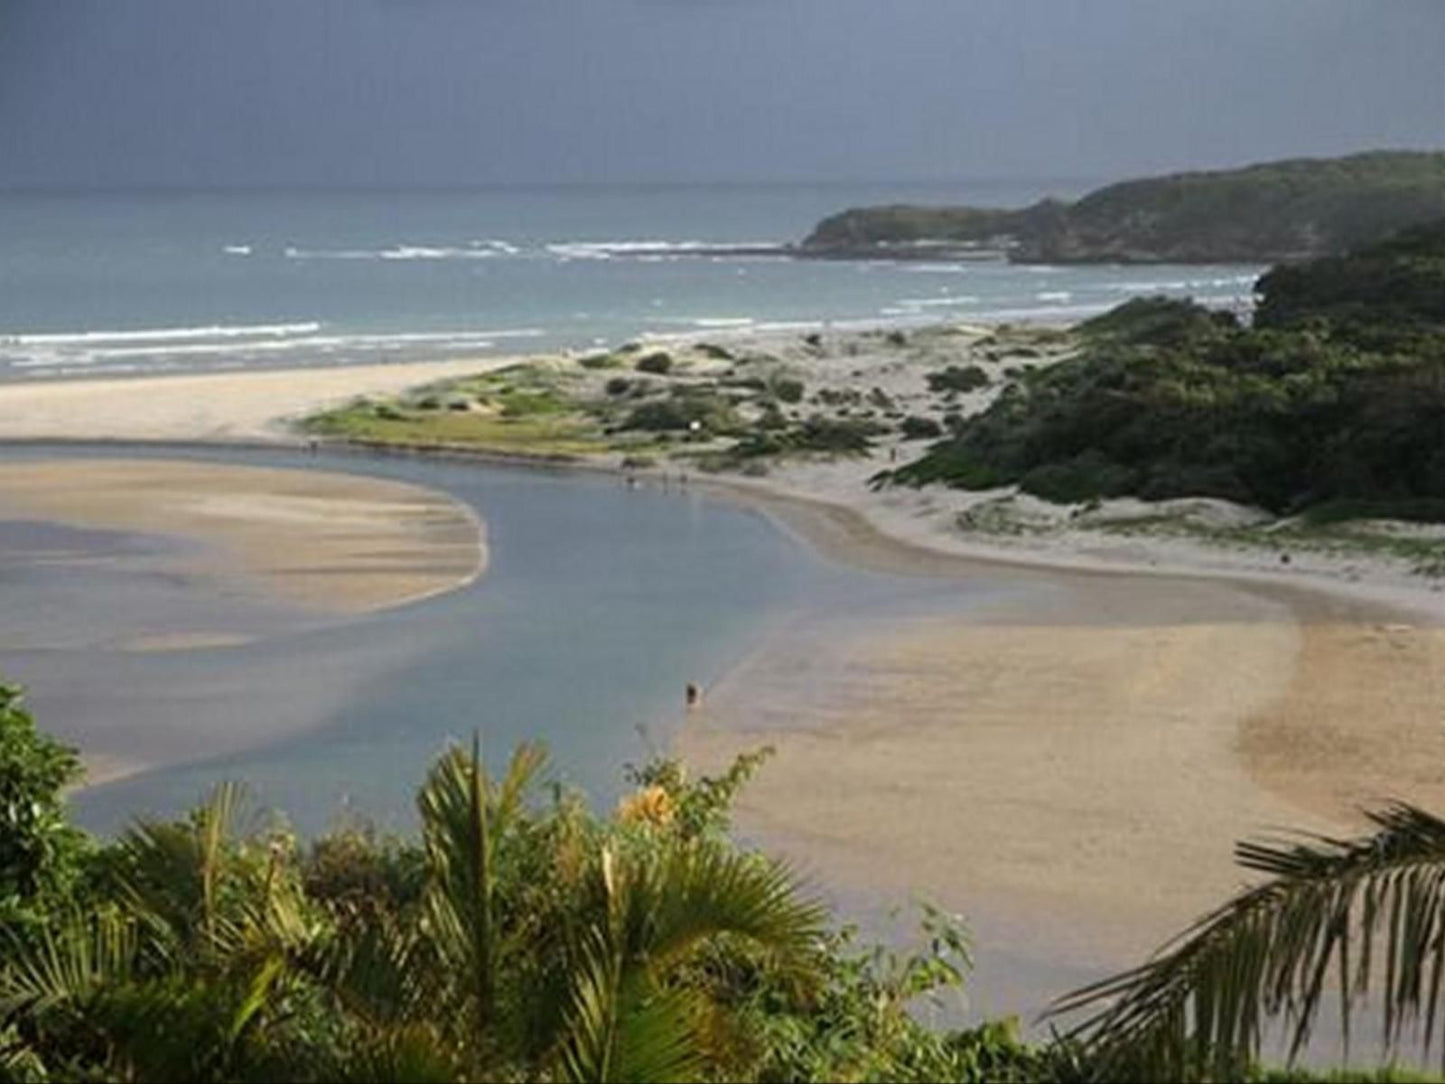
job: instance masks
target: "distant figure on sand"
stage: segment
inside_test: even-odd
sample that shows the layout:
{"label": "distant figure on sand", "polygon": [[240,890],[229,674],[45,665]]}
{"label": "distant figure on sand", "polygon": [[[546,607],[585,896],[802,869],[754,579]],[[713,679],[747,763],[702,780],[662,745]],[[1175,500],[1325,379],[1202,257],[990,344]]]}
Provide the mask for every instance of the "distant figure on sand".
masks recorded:
{"label": "distant figure on sand", "polygon": [[685,692],[686,706],[690,709],[694,708],[700,705],[702,697],[702,692],[700,687],[695,683],[688,681]]}

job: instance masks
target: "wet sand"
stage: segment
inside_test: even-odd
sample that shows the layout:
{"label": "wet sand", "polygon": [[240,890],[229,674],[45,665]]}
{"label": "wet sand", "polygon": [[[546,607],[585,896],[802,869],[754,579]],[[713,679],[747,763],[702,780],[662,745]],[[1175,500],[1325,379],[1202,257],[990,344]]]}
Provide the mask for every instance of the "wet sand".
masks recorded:
{"label": "wet sand", "polygon": [[[253,588],[282,601],[327,613],[352,614],[398,605],[459,587],[480,575],[487,557],[482,525],[466,506],[442,493],[417,486],[334,472],[285,470],[182,461],[60,458],[0,464],[0,519],[45,520],[72,526],[179,536],[202,544],[197,551],[175,558],[178,573],[213,580],[231,593]],[[211,646],[204,634],[138,642],[131,649],[157,650]]]}
{"label": "wet sand", "polygon": [[790,856],[817,881],[880,907],[919,893],[969,918],[984,961],[978,989],[990,1007],[1033,1012],[1077,981],[1132,964],[1244,882],[1230,855],[1232,841],[1287,827],[1346,832],[1359,828],[1358,806],[1388,796],[1445,806],[1445,634],[1429,620],[1290,588],[1180,577],[1011,569],[897,543],[847,511],[791,502],[767,504],[774,514],[832,558],[882,570],[928,575],[1023,576],[1044,590],[972,613],[800,624],[772,638],[714,690],[683,732],[678,751],[702,768],[716,767],[741,750],[772,744],[778,753],[741,798],[740,831]]}

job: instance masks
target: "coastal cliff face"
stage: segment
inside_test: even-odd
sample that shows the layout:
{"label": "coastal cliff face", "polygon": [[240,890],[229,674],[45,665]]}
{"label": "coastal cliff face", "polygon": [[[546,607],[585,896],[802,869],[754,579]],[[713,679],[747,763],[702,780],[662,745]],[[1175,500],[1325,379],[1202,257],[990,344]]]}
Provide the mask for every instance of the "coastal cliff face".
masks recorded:
{"label": "coastal cliff face", "polygon": [[1410,226],[1445,216],[1445,153],[1376,152],[1337,159],[1301,159],[1262,164],[1235,170],[1185,173],[1120,183],[1101,188],[1071,204],[1049,199],[1024,209],[894,206],[850,209],[822,221],[802,243],[801,252],[818,257],[887,256],[898,258],[990,253],[1025,263],[1141,263],[1286,262],[1338,254]]}

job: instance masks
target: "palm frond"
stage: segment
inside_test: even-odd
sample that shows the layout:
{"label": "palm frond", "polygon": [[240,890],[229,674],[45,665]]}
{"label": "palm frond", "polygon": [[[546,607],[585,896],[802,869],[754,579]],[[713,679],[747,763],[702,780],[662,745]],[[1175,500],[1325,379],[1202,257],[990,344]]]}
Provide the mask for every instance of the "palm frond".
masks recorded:
{"label": "palm frond", "polygon": [[507,773],[500,783],[491,783],[484,769],[477,737],[470,754],[454,748],[436,763],[418,797],[431,879],[426,899],[430,926],[446,962],[463,985],[472,1008],[475,1030],[480,1037],[493,1023],[500,939],[495,911],[498,848],[521,807],[527,791],[546,761],[540,746],[523,745],[515,752]]}
{"label": "palm frond", "polygon": [[135,922],[110,912],[87,914],[76,912],[64,916],[57,924],[44,927],[30,944],[11,937],[3,966],[0,970],[0,1020],[11,1020],[20,1016],[41,1017],[56,1010],[81,1009],[101,988],[129,980],[136,962],[138,938]]}
{"label": "palm frond", "polygon": [[139,820],[122,834],[116,845],[126,871],[123,890],[136,904],[181,929],[196,921],[205,933],[214,936],[219,909],[218,894],[229,847],[244,816],[247,804],[247,791],[242,784],[226,781],[217,785],[203,804],[193,813],[191,824]]}
{"label": "palm frond", "polygon": [[1410,1028],[1428,1050],[1433,1039],[1445,975],[1445,821],[1408,804],[1395,804],[1367,815],[1377,831],[1354,841],[1309,835],[1283,844],[1241,842],[1235,853],[1241,866],[1270,878],[1201,919],[1140,967],[1073,992],[1053,1004],[1048,1015],[1098,1010],[1068,1033],[1117,1066],[1133,1066],[1136,1072],[1176,1077],[1204,1073],[1225,1077],[1257,1058],[1268,1027],[1278,1022],[1288,1036],[1291,1061],[1307,1045],[1328,990],[1337,997],[1346,1043],[1358,1002],[1382,986],[1381,1029],[1386,1046],[1392,1051]]}
{"label": "palm frond", "polygon": [[303,957],[303,966],[351,1012],[375,1028],[395,1028],[421,1020],[435,990],[441,981],[433,956],[413,923],[401,923],[386,913],[367,913],[360,920],[344,922],[335,936],[317,941]]}
{"label": "palm frond", "polygon": [[701,1067],[697,1037],[700,1001],[694,992],[684,989],[659,987],[637,968],[629,968],[622,954],[605,931],[598,927],[588,939],[574,975],[567,1035],[560,1060],[561,1079],[581,1084],[623,1081],[641,1084],[696,1079]]}
{"label": "palm frond", "polygon": [[630,952],[644,954],[657,966],[667,966],[707,938],[728,934],[745,938],[779,957],[799,961],[816,951],[821,940],[827,913],[822,903],[801,898],[796,880],[786,865],[719,845],[702,844],[677,849],[658,860],[644,863],[631,874],[626,910],[627,941]]}
{"label": "palm frond", "polygon": [[358,1048],[349,1052],[344,1060],[327,1076],[341,1084],[389,1084],[404,1080],[410,1084],[446,1084],[463,1078],[447,1045],[433,1027],[422,1023],[379,1032]]}

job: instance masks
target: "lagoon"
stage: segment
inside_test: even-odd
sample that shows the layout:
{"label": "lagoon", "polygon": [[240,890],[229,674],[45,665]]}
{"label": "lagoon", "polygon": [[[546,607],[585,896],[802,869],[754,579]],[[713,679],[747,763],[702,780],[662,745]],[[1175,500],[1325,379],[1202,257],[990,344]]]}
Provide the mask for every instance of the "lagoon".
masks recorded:
{"label": "lagoon", "polygon": [[[8,450],[6,459],[115,455],[352,472],[436,487],[475,509],[487,524],[491,564],[480,580],[451,593],[369,616],[336,618],[202,590],[168,575],[155,564],[174,538],[61,531],[89,560],[55,562],[56,540],[36,546],[37,525],[1,521],[0,673],[25,685],[40,723],[63,738],[123,764],[160,765],[76,794],[77,818],[90,829],[113,832],[141,812],[172,814],[190,806],[222,778],[246,780],[260,805],[281,809],[306,834],[358,815],[389,831],[412,826],[411,797],[430,761],[449,744],[479,732],[489,756],[499,761],[519,742],[536,738],[549,745],[557,778],[608,805],[624,787],[624,767],[668,750],[682,720],[684,683],[714,684],[763,639],[796,621],[966,609],[981,599],[1025,588],[1011,581],[937,580],[863,572],[829,563],[758,511],[679,487],[625,486],[616,477],[338,453],[73,445]],[[246,626],[251,642],[175,651],[126,652],[95,631],[134,613],[187,630],[221,614]]]}

